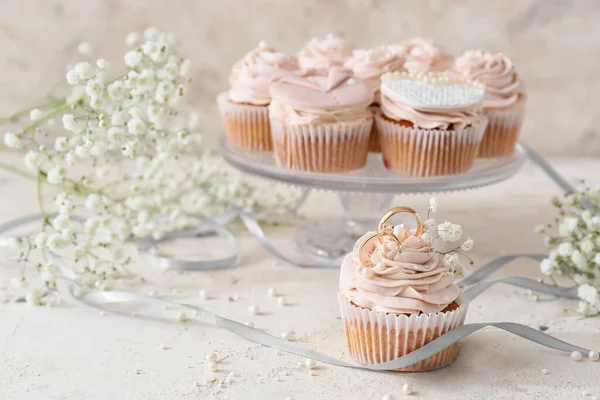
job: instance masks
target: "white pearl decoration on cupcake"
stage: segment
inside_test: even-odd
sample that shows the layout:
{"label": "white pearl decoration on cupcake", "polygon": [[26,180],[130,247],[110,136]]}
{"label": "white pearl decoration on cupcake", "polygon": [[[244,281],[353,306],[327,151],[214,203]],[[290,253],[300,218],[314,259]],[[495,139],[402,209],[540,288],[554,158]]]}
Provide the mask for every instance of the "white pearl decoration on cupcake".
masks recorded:
{"label": "white pearl decoration on cupcake", "polygon": [[386,96],[403,103],[412,108],[435,109],[447,109],[472,107],[482,103],[485,92],[485,86],[477,82],[466,80],[459,77],[443,73],[419,73],[410,71],[408,72],[397,72],[387,73],[382,76],[381,90]]}

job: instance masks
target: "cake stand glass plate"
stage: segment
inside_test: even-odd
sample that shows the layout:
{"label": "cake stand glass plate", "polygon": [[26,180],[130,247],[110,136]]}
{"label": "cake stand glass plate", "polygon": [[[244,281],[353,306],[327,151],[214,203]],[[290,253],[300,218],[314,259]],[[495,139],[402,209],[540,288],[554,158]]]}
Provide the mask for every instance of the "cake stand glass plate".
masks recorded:
{"label": "cake stand glass plate", "polygon": [[223,138],[220,145],[221,154],[228,163],[241,171],[279,182],[311,189],[337,191],[345,212],[343,219],[313,221],[298,230],[295,237],[295,245],[303,253],[322,259],[336,260],[351,250],[358,237],[368,231],[373,230],[379,217],[390,207],[395,195],[444,192],[472,189],[503,181],[514,175],[520,168],[527,157],[525,149],[518,143],[512,156],[503,158],[485,159],[477,159],[469,172],[463,174],[431,177],[417,177],[399,176],[388,171],[384,166],[380,154],[370,153],[365,167],[354,171],[339,173],[320,173],[291,170],[277,166],[272,152],[255,152],[236,149],[229,147]]}

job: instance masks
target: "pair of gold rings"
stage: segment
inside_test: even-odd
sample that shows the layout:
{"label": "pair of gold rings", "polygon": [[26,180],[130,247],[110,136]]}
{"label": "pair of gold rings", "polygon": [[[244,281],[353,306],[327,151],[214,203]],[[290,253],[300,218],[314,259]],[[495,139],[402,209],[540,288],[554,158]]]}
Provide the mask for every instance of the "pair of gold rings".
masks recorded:
{"label": "pair of gold rings", "polygon": [[400,241],[393,233],[393,227],[387,224],[387,221],[394,215],[402,213],[409,213],[413,215],[417,222],[417,226],[415,236],[421,236],[423,232],[423,224],[422,219],[418,213],[412,208],[403,206],[398,206],[387,211],[380,220],[378,226],[378,231],[367,238],[360,246],[358,250],[359,259],[362,266],[367,266],[372,264],[369,257],[372,252],[370,244],[378,241],[383,244],[383,237],[390,237],[400,245]]}

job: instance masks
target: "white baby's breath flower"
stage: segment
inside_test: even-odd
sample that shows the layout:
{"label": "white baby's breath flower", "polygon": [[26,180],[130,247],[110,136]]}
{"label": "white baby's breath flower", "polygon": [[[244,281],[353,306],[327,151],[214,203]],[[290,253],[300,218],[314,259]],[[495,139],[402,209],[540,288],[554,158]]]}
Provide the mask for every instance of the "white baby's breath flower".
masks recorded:
{"label": "white baby's breath flower", "polygon": [[121,126],[125,125],[128,121],[129,117],[127,113],[123,111],[118,111],[114,113],[113,113],[111,117],[111,124],[114,126]]}
{"label": "white baby's breath flower", "polygon": [[42,301],[41,293],[38,291],[30,291],[25,294],[25,299],[27,304],[34,306],[40,305]]}
{"label": "white baby's breath flower", "polygon": [[540,234],[544,232],[545,230],[545,226],[543,225],[538,225],[534,228],[534,232],[538,234]]}
{"label": "white baby's breath flower", "polygon": [[139,38],[139,34],[136,32],[131,32],[126,36],[125,41],[126,45],[130,47],[135,45]]}
{"label": "white baby's breath flower", "polygon": [[73,106],[74,105],[81,102],[84,99],[85,95],[85,87],[83,86],[75,86],[71,91],[67,97],[66,99],[66,103]]}
{"label": "white baby's breath flower", "polygon": [[57,166],[48,171],[47,175],[47,179],[48,183],[55,185],[61,184],[63,181],[66,171],[64,167],[60,166]]}
{"label": "white baby's breath flower", "polygon": [[438,199],[435,197],[431,197],[429,200],[429,209],[431,212],[432,213],[436,213],[438,209]]}
{"label": "white baby's breath flower", "polygon": [[56,151],[63,152],[67,150],[68,148],[68,142],[66,137],[64,137],[60,136],[55,139],[55,145],[54,147]]}
{"label": "white baby's breath flower", "polygon": [[78,84],[80,80],[80,76],[77,70],[73,69],[70,69],[66,74],[66,79],[69,84],[74,85]]}
{"label": "white baby's breath flower", "polygon": [[597,253],[594,257],[593,261],[594,261],[595,264],[600,265],[600,253]]}
{"label": "white baby's breath flower", "polygon": [[18,289],[23,289],[27,287],[28,285],[27,280],[23,277],[15,277],[11,279],[10,282],[12,286]]}
{"label": "white baby's breath flower", "polygon": [[44,249],[46,245],[46,242],[48,238],[48,234],[45,232],[40,232],[36,234],[34,241],[35,246],[39,249]]}
{"label": "white baby's breath flower", "polygon": [[594,242],[588,238],[580,243],[580,248],[583,253],[589,254],[593,252],[594,250]]}
{"label": "white baby's breath flower", "polygon": [[70,220],[68,216],[61,214],[60,214],[56,216],[52,222],[52,227],[58,231],[61,231],[68,228],[70,225]]}
{"label": "white baby's breath flower", "polygon": [[80,62],[75,65],[73,69],[76,71],[79,76],[80,80],[85,80],[89,79],[93,76],[95,71],[89,62]]}
{"label": "white baby's breath flower", "polygon": [[562,256],[570,256],[574,249],[573,245],[571,243],[567,242],[563,243],[561,243],[558,247],[558,253]]}
{"label": "white baby's breath flower", "polygon": [[36,121],[40,119],[44,115],[42,111],[40,109],[34,108],[36,109],[32,109],[29,114],[31,122],[32,121]]}
{"label": "white baby's breath flower", "polygon": [[470,251],[473,248],[474,244],[474,240],[469,237],[468,237],[465,242],[461,245],[460,249],[466,252]]}
{"label": "white baby's breath flower", "polygon": [[98,59],[96,62],[97,67],[102,70],[107,69],[109,66],[110,65],[107,60],[103,59]]}
{"label": "white baby's breath flower", "polygon": [[35,151],[31,150],[26,153],[24,160],[25,164],[28,169],[33,171],[37,171],[39,163],[39,153]]}
{"label": "white baby's breath flower", "polygon": [[571,260],[577,269],[584,271],[586,270],[588,266],[588,262],[586,258],[579,250],[576,249],[572,251],[571,256]]}
{"label": "white baby's breath flower", "polygon": [[9,148],[18,149],[22,147],[22,143],[20,138],[14,133],[10,132],[6,132],[4,136],[4,141],[5,145]]}
{"label": "white baby's breath flower", "polygon": [[186,59],[182,61],[179,68],[179,72],[181,76],[185,76],[189,74],[191,67],[191,61],[188,59]]}
{"label": "white baby's breath flower", "polygon": [[55,279],[58,272],[59,272],[60,268],[57,263],[50,262],[45,264],[42,268],[40,272],[40,276],[43,281],[51,281]]}
{"label": "white baby's breath flower", "polygon": [[96,211],[102,207],[102,201],[99,195],[92,193],[87,198],[85,202],[85,207],[88,209],[92,211]]}
{"label": "white baby's breath flower", "polygon": [[540,265],[540,269],[543,275],[550,275],[553,273],[555,265],[550,259],[547,258],[543,260],[542,261]]}
{"label": "white baby's breath flower", "polygon": [[586,316],[588,316],[590,312],[590,305],[588,302],[584,301],[580,301],[579,303],[578,301],[578,306],[577,311],[582,314]]}
{"label": "white baby's breath flower", "polygon": [[132,68],[136,68],[139,65],[143,58],[143,54],[138,51],[134,50],[127,52],[124,57],[124,61],[126,65]]}
{"label": "white baby's breath flower", "polygon": [[55,252],[62,248],[66,245],[64,238],[60,233],[56,232],[49,235],[47,240],[46,241],[46,246],[50,251]]}
{"label": "white baby's breath flower", "polygon": [[459,263],[458,255],[454,253],[449,253],[451,254],[446,254],[444,257],[444,264],[450,267],[454,267],[460,264]]}
{"label": "white baby's breath flower", "polygon": [[460,225],[451,223],[446,221],[438,226],[438,234],[441,239],[445,241],[454,242],[460,240],[462,233],[462,228]]}
{"label": "white baby's breath flower", "polygon": [[78,45],[77,50],[80,54],[87,56],[91,55],[92,51],[92,48],[90,43],[88,42],[83,42]]}
{"label": "white baby's breath flower", "polygon": [[599,301],[599,295],[598,290],[594,287],[588,284],[582,284],[578,289],[577,294],[578,292],[578,297],[587,302],[592,306],[596,306]]}
{"label": "white baby's breath flower", "polygon": [[436,221],[434,219],[430,218],[423,223],[426,232],[427,231],[428,231],[435,228],[437,225]]}

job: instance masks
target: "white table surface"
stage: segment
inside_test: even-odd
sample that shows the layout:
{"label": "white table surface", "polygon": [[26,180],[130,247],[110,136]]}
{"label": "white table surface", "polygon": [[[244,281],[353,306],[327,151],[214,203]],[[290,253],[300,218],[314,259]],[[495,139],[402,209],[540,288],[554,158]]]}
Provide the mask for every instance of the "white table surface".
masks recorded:
{"label": "white table surface", "polygon": [[[251,343],[210,325],[177,322],[174,313],[171,322],[160,322],[108,314],[103,316],[95,309],[71,303],[49,308],[9,303],[0,305],[0,399],[381,399],[385,393],[402,400],[400,389],[405,382],[413,383],[416,392],[409,399],[583,399],[583,391],[600,396],[600,362],[574,362],[566,355],[492,329],[477,333],[463,341],[457,360],[449,367],[433,372],[409,374],[367,372],[319,364],[315,377],[309,375],[302,359]],[[228,270],[180,275],[144,273],[149,280],[148,285],[138,288],[143,294],[153,289],[162,297],[200,304],[222,315],[241,321],[253,320],[257,327],[275,334],[293,330],[298,342],[328,354],[348,360],[336,298],[338,271],[306,269],[276,263],[247,233],[242,240],[242,261],[238,267]],[[555,217],[549,198],[560,190],[533,165],[527,164],[517,176],[504,183],[473,191],[440,195],[440,218],[463,224],[465,235],[475,238],[474,259],[479,265],[505,253],[543,251],[542,237],[533,233],[533,227]],[[600,348],[600,318],[584,319],[562,310],[577,304],[563,300],[535,303],[521,290],[506,286],[497,286],[476,299],[470,307],[468,322],[513,321],[536,327],[547,325],[549,334],[582,346]],[[36,210],[35,185],[5,172],[0,172],[0,221]],[[600,162],[589,159],[553,159],[556,168],[572,181],[582,177],[595,184],[600,182]],[[301,212],[309,219],[324,217],[327,210],[339,208],[334,194],[314,192]],[[535,262],[526,260],[513,263],[499,274],[537,277],[539,269]],[[204,354],[213,351],[225,359],[216,374],[207,370]],[[398,197],[396,203],[425,209],[427,196]],[[270,235],[277,234],[277,243],[285,247],[295,227],[269,229]],[[287,296],[290,305],[282,308],[266,292],[271,286]],[[8,287],[7,278],[17,273],[2,265],[0,293]],[[249,317],[247,307],[255,303],[265,314]],[[203,301],[196,295],[204,287],[213,298]],[[207,251],[199,241],[190,251]],[[239,301],[231,302],[226,297],[238,294]],[[224,382],[231,371],[233,375],[230,382]],[[160,343],[167,345],[169,349],[161,351]]]}

